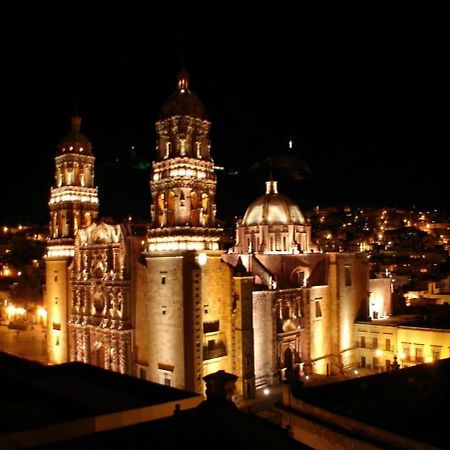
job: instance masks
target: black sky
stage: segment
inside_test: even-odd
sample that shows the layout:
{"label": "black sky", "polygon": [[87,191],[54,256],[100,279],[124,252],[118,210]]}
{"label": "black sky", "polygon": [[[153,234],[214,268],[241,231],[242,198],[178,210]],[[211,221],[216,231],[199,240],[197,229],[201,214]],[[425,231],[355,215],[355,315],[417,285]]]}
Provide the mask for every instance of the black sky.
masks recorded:
{"label": "black sky", "polygon": [[[218,216],[242,215],[246,207],[263,189],[264,174],[249,174],[247,168],[271,155],[286,154],[288,139],[294,140],[294,154],[310,166],[312,179],[298,182],[281,173],[276,174],[287,193],[305,210],[315,205],[350,204],[449,208],[447,109],[448,52],[439,11],[401,10],[393,11],[329,11],[309,15],[287,10],[259,17],[230,12],[219,18],[215,12],[208,18],[177,17],[155,12],[105,12],[93,15],[89,11],[55,12],[46,18],[12,19],[3,57],[3,105],[2,194],[0,204],[0,223],[18,221],[46,222],[47,202],[53,179],[55,147],[65,133],[76,102],[83,119],[83,129],[93,143],[102,214],[116,216],[131,214],[146,219],[149,207],[148,170],[133,169],[132,161],[154,159],[155,124],[162,104],[174,89],[181,55],[191,76],[191,88],[204,101],[212,124],[212,153],[217,164],[240,170],[240,176],[219,175]],[[135,158],[130,152],[135,145]]]}

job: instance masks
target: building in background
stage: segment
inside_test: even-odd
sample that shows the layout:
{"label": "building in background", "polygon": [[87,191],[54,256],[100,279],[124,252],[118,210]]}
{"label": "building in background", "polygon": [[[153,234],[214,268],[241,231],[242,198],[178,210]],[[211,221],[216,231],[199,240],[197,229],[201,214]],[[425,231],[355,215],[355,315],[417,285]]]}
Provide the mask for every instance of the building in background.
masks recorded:
{"label": "building in background", "polygon": [[[151,171],[151,222],[144,238],[124,224],[94,223],[98,209],[97,192],[93,185],[93,157],[87,139],[79,132],[79,119],[74,119],[72,133],[62,142],[56,161],[56,187],[52,189],[50,198],[51,230],[47,259],[47,306],[49,310],[49,350],[52,362],[61,362],[67,358],[134,375],[156,382],[197,392],[204,392],[203,377],[220,370],[237,374],[237,396],[252,397],[256,389],[278,383],[286,377],[303,373],[339,374],[358,365],[354,320],[365,320],[378,308],[384,315],[390,296],[390,289],[369,287],[368,257],[362,253],[321,253],[311,241],[311,226],[297,205],[279,193],[276,181],[268,181],[265,194],[252,203],[237,226],[235,246],[227,253],[219,248],[223,232],[216,224],[216,178],[211,157],[210,124],[201,101],[190,91],[187,72],[179,73],[176,92],[163,104],[161,117],[157,124],[157,156]],[[374,306],[370,309],[368,301],[371,290]]]}

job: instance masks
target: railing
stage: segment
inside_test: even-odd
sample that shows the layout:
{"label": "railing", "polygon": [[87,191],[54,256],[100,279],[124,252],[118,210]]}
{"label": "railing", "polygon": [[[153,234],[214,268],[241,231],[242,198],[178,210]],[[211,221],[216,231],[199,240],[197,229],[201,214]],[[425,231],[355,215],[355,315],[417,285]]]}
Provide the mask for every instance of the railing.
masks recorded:
{"label": "railing", "polygon": [[379,350],[389,352],[395,352],[394,346],[392,345],[388,348],[387,348],[384,346],[374,346],[370,344],[365,343],[364,345],[361,345],[361,342],[357,341],[356,342],[356,347],[359,348],[364,349]]}
{"label": "railing", "polygon": [[209,346],[203,346],[203,360],[207,360],[222,357],[227,355],[226,346],[224,345],[226,344],[221,341],[216,341],[213,347]]}

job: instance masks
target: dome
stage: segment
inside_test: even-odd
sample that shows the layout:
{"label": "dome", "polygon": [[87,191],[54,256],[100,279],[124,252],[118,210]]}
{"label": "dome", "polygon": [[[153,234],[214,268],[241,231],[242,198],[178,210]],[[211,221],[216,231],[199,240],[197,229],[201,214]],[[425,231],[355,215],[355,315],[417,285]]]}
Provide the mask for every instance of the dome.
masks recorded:
{"label": "dome", "polygon": [[162,120],[174,116],[190,116],[195,118],[204,119],[205,117],[205,110],[203,105],[199,98],[189,90],[188,85],[189,77],[186,71],[182,71],[178,76],[178,82],[177,91],[169,97],[162,107]]}
{"label": "dome", "polygon": [[60,155],[72,153],[85,155],[92,156],[92,145],[89,140],[81,131],[81,117],[77,116],[71,117],[71,130],[62,140],[59,145],[59,150],[58,154]]}
{"label": "dome", "polygon": [[266,184],[266,194],[255,200],[248,208],[243,218],[242,225],[249,226],[264,224],[272,225],[277,224],[305,224],[305,219],[298,206],[285,196],[278,194],[276,181],[268,181]]}

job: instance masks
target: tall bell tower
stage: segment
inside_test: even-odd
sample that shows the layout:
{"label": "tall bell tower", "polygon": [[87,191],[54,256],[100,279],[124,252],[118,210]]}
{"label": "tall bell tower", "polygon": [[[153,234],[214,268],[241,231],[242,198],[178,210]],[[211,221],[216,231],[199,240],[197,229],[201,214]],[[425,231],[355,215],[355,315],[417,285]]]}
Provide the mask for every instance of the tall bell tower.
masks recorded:
{"label": "tall bell tower", "polygon": [[97,189],[94,185],[94,163],[95,159],[92,152],[92,145],[88,139],[81,131],[81,119],[78,115],[71,118],[71,130],[63,139],[58,147],[58,152],[55,158],[55,184],[51,189],[49,202],[50,216],[50,235],[47,247],[46,264],[46,297],[47,319],[47,342],[49,363],[60,363],[68,360],[67,337],[67,324],[68,316],[67,309],[71,299],[70,266],[74,252],[74,239],[79,229],[89,226],[96,218],[98,214],[98,194]]}
{"label": "tall bell tower", "polygon": [[163,106],[160,120],[156,122],[157,140],[157,158],[153,164],[150,183],[152,200],[151,207],[151,227],[148,234],[148,251],[181,250],[218,250],[219,230],[215,228],[216,218],[215,192],[217,183],[210,152],[210,122],[206,119],[204,107],[198,97],[189,90],[189,78],[187,72],[183,70],[178,75],[177,89]]}
{"label": "tall bell tower", "polygon": [[210,123],[206,117],[203,104],[189,89],[188,74],[183,70],[178,76],[177,89],[163,105],[160,120],[156,122],[157,140],[157,156],[153,164],[151,175],[151,225],[148,231],[145,251],[146,265],[146,296],[148,357],[147,378],[152,381],[198,392],[204,392],[203,376],[221,369],[230,372],[232,353],[231,324],[228,316],[231,309],[231,275],[229,266],[221,261],[222,251],[218,249],[221,230],[216,227],[216,214],[215,195],[217,182],[210,152]]}

